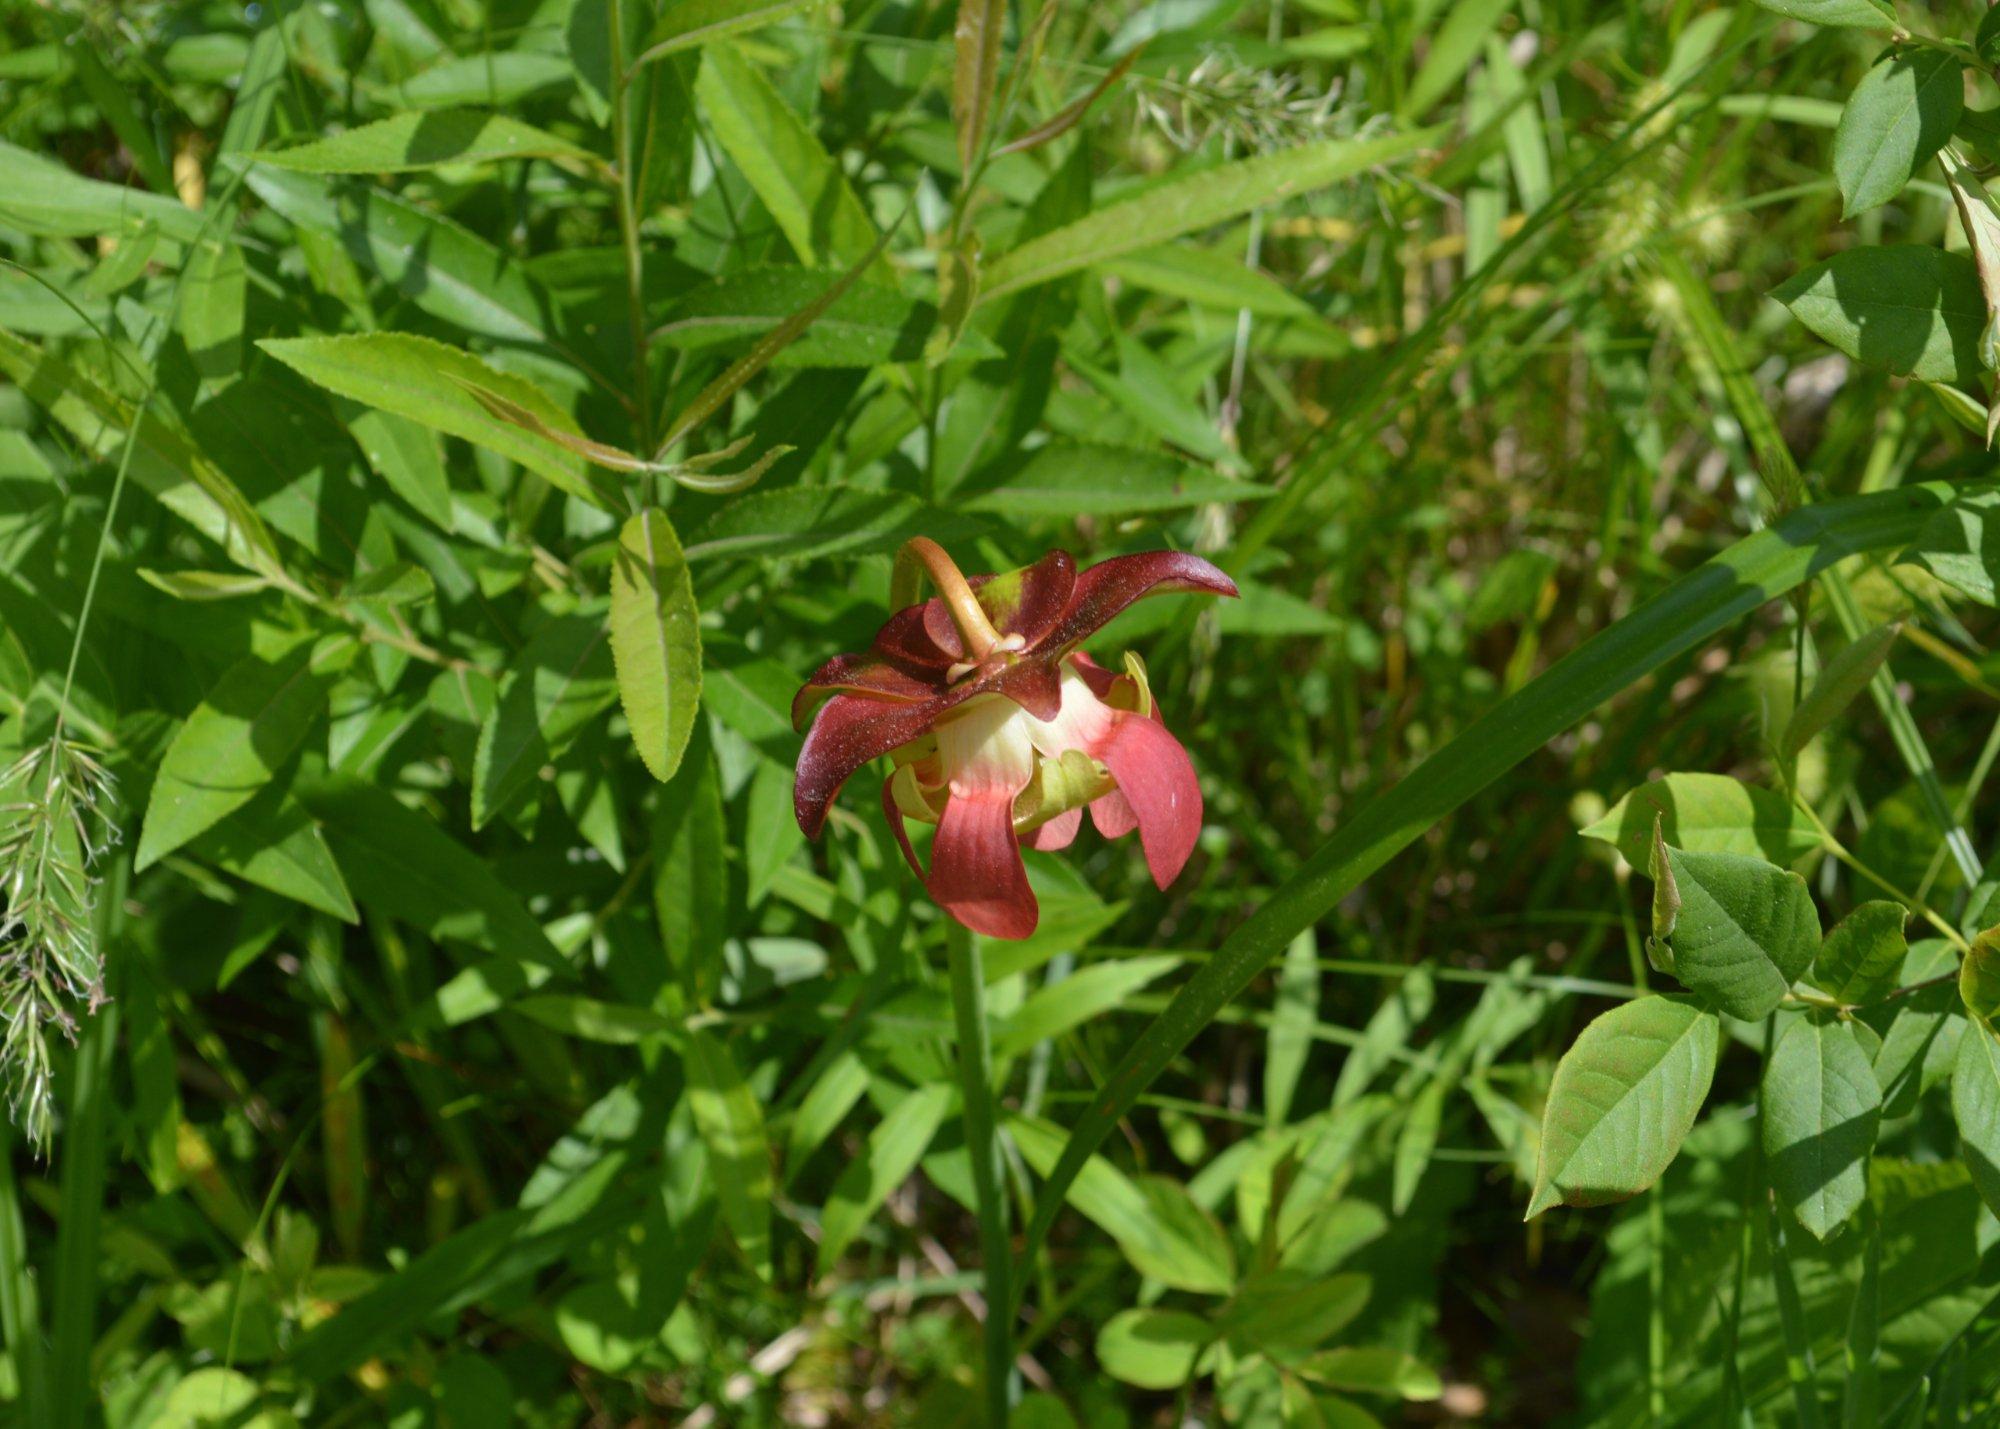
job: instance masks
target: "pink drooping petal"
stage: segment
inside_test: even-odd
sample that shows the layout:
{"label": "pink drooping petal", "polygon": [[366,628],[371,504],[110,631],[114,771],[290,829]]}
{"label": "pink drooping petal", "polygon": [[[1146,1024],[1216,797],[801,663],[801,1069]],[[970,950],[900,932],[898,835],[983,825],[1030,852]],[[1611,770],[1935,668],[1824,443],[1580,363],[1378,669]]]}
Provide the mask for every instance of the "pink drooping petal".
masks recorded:
{"label": "pink drooping petal", "polygon": [[842,654],[826,662],[795,695],[792,708],[793,728],[803,730],[822,703],[837,693],[854,693],[900,703],[911,703],[938,698],[948,688],[943,678],[925,679],[922,672],[909,670],[879,656]]}
{"label": "pink drooping petal", "polygon": [[1120,839],[1138,826],[1138,817],[1131,804],[1120,790],[1115,789],[1088,804],[1092,820],[1100,836],[1109,841]]}
{"label": "pink drooping petal", "polygon": [[1079,807],[1062,813],[1035,828],[1025,836],[1026,846],[1040,851],[1053,852],[1067,847],[1075,838],[1079,830],[1083,811]]}
{"label": "pink drooping petal", "polygon": [[1028,881],[1012,822],[1013,794],[1001,786],[964,794],[955,791],[948,797],[931,853],[931,870],[927,883],[932,898],[967,927],[988,937],[1020,940],[1033,932],[1038,919],[1038,903]]}
{"label": "pink drooping petal", "polygon": [[[1122,713],[1097,757],[1105,764],[1135,816],[1149,867],[1157,886],[1163,889],[1178,875],[1194,848],[1202,825],[1203,801],[1192,764],[1184,749],[1159,721]],[[1097,817],[1100,829],[1104,829],[1105,818]]]}
{"label": "pink drooping petal", "polygon": [[1206,560],[1188,553],[1165,551],[1113,557],[1077,574],[1069,608],[1041,645],[1048,651],[1065,651],[1087,638],[1134,602],[1147,595],[1176,592],[1237,596],[1237,588],[1227,575]]}
{"label": "pink drooping petal", "polygon": [[808,838],[817,837],[824,824],[830,804],[845,781],[865,764],[925,734],[949,700],[937,699],[919,703],[907,703],[841,693],[828,700],[816,715],[798,758],[794,797],[796,818]]}
{"label": "pink drooping petal", "polygon": [[885,780],[882,789],[882,798],[886,819],[913,874],[920,880],[925,879],[924,871],[916,856],[907,832],[904,814],[894,795],[892,780]]}

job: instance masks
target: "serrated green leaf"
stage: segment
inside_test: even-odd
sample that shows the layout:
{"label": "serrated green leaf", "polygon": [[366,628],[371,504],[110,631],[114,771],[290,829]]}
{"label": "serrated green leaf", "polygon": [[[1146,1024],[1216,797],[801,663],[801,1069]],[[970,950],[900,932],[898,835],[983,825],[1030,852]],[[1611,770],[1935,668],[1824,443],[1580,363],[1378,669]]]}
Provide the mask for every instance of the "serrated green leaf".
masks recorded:
{"label": "serrated green leaf", "polygon": [[1812,1015],[1794,1018],[1771,1055],[1763,1080],[1763,1144],[1773,1186],[1779,1198],[1815,1238],[1823,1242],[1839,1230],[1867,1198],[1867,1161],[1873,1150],[1881,1112],[1881,1090],[1870,1061],[1847,1023]]}
{"label": "serrated green leaf", "polygon": [[581,435],[572,418],[529,381],[497,370],[465,351],[423,337],[398,333],[370,333],[345,336],[262,340],[258,346],[305,377],[332,392],[484,446],[540,474],[557,488],[600,507],[610,506],[586,476],[583,462],[559,445],[495,416],[471,394],[467,386],[487,388],[530,410],[553,428]]}
{"label": "serrated green leaf", "polygon": [[1716,1016],[1687,997],[1645,996],[1606,1012],[1588,1025],[1559,1062],[1545,1108],[1537,1183],[1527,1213],[1530,1218],[1554,1205],[1593,1206],[1628,1198],[1652,1186],[1677,1154],[1708,1093],[1717,1060],[1720,1024]]}

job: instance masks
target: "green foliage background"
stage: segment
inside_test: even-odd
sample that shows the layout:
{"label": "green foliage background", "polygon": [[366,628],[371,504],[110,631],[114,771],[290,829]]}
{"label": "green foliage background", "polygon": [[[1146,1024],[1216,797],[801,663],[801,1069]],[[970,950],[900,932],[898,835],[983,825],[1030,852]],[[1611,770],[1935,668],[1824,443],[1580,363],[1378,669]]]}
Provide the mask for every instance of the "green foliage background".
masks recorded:
{"label": "green foliage background", "polygon": [[[2000,1044],[1990,1026],[1994,562],[1987,554],[1996,218],[1980,173],[2000,152],[1985,12],[1825,0],[1734,6],[1541,0],[1172,0],[1104,6],[604,0],[108,5],[64,0],[0,12],[0,882],[0,1006],[13,1118],[0,1186],[0,1415],[23,1425],[951,1424],[1159,1424],[1988,1422],[2000,1393]],[[885,617],[894,549],[924,533],[973,572],[1171,547],[1210,555],[1244,598],[1141,603],[1091,643],[1106,663],[1133,649],[1203,778],[1207,824],[1186,874],[1160,893],[1130,840],[1029,857],[1042,926],[1023,944],[960,938],[906,874],[863,773],[817,845],[794,824],[792,692]]]}

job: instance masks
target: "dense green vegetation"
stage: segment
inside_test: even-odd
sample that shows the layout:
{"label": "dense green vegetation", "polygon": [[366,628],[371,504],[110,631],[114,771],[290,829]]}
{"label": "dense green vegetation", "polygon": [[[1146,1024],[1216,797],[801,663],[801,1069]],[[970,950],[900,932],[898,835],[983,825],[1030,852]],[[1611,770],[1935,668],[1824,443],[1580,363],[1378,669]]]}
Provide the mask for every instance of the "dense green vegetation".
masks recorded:
{"label": "dense green vegetation", "polygon": [[245,6],[56,0],[0,10],[0,1139],[0,1420],[26,1426],[830,1425],[1973,1424],[2000,1411],[2000,835],[1989,778],[2000,747],[2000,489],[1989,449],[2000,414],[2000,11],[1867,0],[1590,4],[1575,0],[950,0],[265,0]]}

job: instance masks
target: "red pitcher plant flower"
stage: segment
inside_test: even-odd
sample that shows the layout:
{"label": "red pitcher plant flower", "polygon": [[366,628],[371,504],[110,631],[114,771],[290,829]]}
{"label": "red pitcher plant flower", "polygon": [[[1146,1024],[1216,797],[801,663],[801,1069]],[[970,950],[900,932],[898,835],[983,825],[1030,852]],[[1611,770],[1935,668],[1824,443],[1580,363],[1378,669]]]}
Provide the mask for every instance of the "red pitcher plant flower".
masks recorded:
{"label": "red pitcher plant flower", "polygon": [[[1232,581],[1208,561],[1180,552],[1156,552],[1111,558],[1079,572],[1071,555],[1057,549],[1024,570],[967,580],[936,543],[916,537],[898,555],[896,589],[913,599],[921,574],[928,574],[939,595],[895,611],[864,655],[836,655],[812,676],[793,701],[794,726],[809,729],[797,766],[795,813],[806,835],[816,838],[844,781],[872,760],[887,754],[895,766],[883,789],[884,810],[906,858],[938,903],[964,926],[996,938],[1020,939],[1035,930],[1039,906],[1026,877],[1020,846],[1056,851],[1075,839],[1086,805],[1100,834],[1115,840],[1136,828],[1152,877],[1165,889],[1192,853],[1202,822],[1202,798],[1189,755],[1164,726],[1137,658],[1116,675],[1082,653],[1080,644],[1133,602],[1149,594],[1184,592],[1237,595]],[[937,825],[926,876],[908,839],[906,818]]]}

